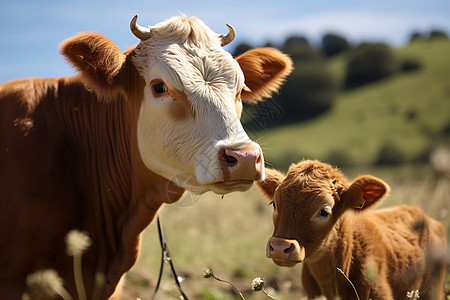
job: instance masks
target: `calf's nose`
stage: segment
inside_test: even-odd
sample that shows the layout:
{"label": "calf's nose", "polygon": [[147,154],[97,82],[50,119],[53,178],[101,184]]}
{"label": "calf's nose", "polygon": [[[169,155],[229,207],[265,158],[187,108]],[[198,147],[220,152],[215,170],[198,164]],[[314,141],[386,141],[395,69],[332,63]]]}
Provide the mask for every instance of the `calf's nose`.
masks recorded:
{"label": "calf's nose", "polygon": [[281,244],[278,243],[273,241],[269,241],[268,246],[268,251],[267,256],[270,258],[275,257],[279,258],[288,259],[290,255],[291,252],[294,251],[295,246],[293,243],[286,240]]}
{"label": "calf's nose", "polygon": [[243,144],[232,147],[223,147],[219,153],[219,159],[221,168],[224,175],[224,181],[255,180],[261,180],[264,172],[264,161],[261,149],[258,144]]}
{"label": "calf's nose", "polygon": [[267,257],[273,259],[278,265],[280,261],[288,261],[294,264],[303,261],[305,256],[305,252],[303,247],[300,247],[299,243],[295,240],[291,240],[282,238],[275,237],[271,237],[268,242],[266,252]]}

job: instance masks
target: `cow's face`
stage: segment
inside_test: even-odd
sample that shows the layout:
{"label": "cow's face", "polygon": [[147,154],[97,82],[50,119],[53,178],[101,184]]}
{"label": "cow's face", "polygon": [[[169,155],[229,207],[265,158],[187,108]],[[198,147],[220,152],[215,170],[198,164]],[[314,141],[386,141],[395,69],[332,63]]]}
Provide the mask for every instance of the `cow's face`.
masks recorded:
{"label": "cow's face", "polygon": [[239,120],[242,112],[242,97],[246,79],[239,63],[227,52],[222,48],[222,38],[196,19],[174,18],[152,28],[149,38],[142,41],[135,50],[134,63],[146,82],[138,123],[138,144],[143,161],[149,169],[173,181],[181,186],[197,192],[213,191],[222,194],[232,191],[248,189],[254,180],[264,180],[264,159],[260,146],[249,139]]}
{"label": "cow's face", "polygon": [[184,17],[172,18],[149,29],[136,25],[136,16],[131,23],[132,32],[142,40],[136,48],[124,54],[109,39],[97,34],[81,34],[65,41],[61,48],[63,53],[75,67],[81,71],[86,84],[100,97],[113,100],[121,93],[129,100],[130,109],[135,113],[137,104],[137,141],[139,153],[147,168],[183,187],[199,193],[211,190],[217,193],[224,194],[232,191],[249,189],[253,181],[263,180],[265,175],[263,155],[260,146],[251,140],[244,131],[239,119],[242,112],[242,101],[254,103],[278,90],[284,79],[292,71],[292,63],[289,57],[272,48],[253,49],[235,59],[221,47],[232,40],[234,33],[230,25],[228,35],[215,34],[199,20]]}
{"label": "cow's face", "polygon": [[277,265],[290,267],[305,260],[313,261],[319,259],[324,251],[328,250],[327,244],[335,242],[336,235],[333,234],[336,224],[342,215],[347,209],[358,210],[365,209],[384,198],[389,188],[383,181],[371,176],[361,176],[349,185],[341,173],[329,165],[313,161],[305,161],[290,167],[287,177],[279,173],[274,175],[275,170],[268,170],[269,175],[266,184],[260,185],[265,194],[269,196],[274,206],[273,220],[274,224],[274,233],[267,243],[266,253]]}

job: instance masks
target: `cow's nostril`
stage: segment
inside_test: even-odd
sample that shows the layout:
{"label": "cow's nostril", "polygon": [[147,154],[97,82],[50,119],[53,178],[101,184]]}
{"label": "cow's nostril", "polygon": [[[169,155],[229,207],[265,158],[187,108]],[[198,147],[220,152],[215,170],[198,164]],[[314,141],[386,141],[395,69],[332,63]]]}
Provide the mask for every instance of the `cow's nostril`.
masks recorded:
{"label": "cow's nostril", "polygon": [[225,161],[230,165],[232,166],[236,164],[237,164],[238,160],[235,157],[227,155],[228,154],[224,154]]}
{"label": "cow's nostril", "polygon": [[264,159],[259,146],[251,144],[245,144],[241,145],[235,145],[235,147],[224,147],[220,149],[218,159],[219,159],[219,163],[224,175],[224,181],[251,181],[260,179],[264,172]]}

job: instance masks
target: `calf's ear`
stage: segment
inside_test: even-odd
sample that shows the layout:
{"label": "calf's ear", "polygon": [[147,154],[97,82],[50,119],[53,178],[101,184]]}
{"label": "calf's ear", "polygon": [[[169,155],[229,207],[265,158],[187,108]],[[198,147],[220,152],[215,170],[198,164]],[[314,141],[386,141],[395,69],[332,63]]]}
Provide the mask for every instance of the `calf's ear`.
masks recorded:
{"label": "calf's ear", "polygon": [[390,190],[389,185],[382,180],[376,177],[369,175],[366,175],[356,178],[345,191],[345,198],[347,206],[356,209],[365,209],[374,205],[374,204],[381,203],[381,201],[388,196]]}
{"label": "calf's ear", "polygon": [[282,183],[285,177],[285,174],[277,170],[273,169],[265,168],[265,176],[266,174],[265,180],[261,182],[257,182],[257,185],[263,193],[268,199],[270,201],[272,201],[276,188]]}
{"label": "calf's ear", "polygon": [[248,88],[243,90],[241,96],[244,101],[248,103],[256,103],[263,100],[265,98],[270,98],[272,94],[278,92],[285,79],[292,71],[292,61],[290,57],[274,48],[266,47],[268,48],[258,48],[247,51],[236,58],[245,76],[245,83]]}
{"label": "calf's ear", "polygon": [[126,55],[122,53],[118,47],[110,40],[102,35],[95,33],[81,33],[62,42],[60,46],[60,51],[66,58],[82,75],[86,84],[98,94],[106,93],[110,92],[114,85],[114,81],[122,68],[126,60]]}

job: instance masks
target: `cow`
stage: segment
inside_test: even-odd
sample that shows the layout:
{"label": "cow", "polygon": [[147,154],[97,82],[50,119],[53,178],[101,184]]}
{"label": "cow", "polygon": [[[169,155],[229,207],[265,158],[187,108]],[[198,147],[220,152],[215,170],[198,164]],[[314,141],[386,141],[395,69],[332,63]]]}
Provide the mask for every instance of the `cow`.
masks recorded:
{"label": "cow", "polygon": [[291,165],[286,175],[280,171],[266,168],[266,181],[258,185],[274,207],[273,219],[274,225],[274,233],[267,243],[266,254],[278,266],[291,267],[302,262],[302,284],[309,300],[322,295],[329,299],[357,299],[357,293],[360,299],[405,299],[407,292],[419,290],[421,299],[443,299],[443,283],[445,272],[446,234],[442,224],[426,215],[419,207],[404,205],[370,211],[365,211],[381,202],[390,191],[389,185],[380,179],[370,175],[359,176],[350,183],[338,169],[328,164],[313,160],[306,160]]}
{"label": "cow", "polygon": [[174,17],[153,26],[145,27],[138,24],[136,15],[130,23],[131,31],[140,40],[137,46],[123,52],[109,39],[98,33],[81,33],[66,40],[60,46],[61,54],[79,71],[78,75],[56,78],[28,78],[0,84],[0,281],[0,293],[3,299],[19,299],[26,290],[25,279],[27,274],[44,269],[54,269],[64,281],[65,287],[73,296],[77,296],[71,257],[66,255],[64,237],[71,229],[86,232],[92,240],[92,245],[83,256],[83,278],[87,296],[93,295],[96,273],[106,277],[101,299],[118,298],[121,277],[133,266],[138,256],[141,234],[164,203],[174,203],[187,190],[199,193],[210,191],[220,194],[249,189],[253,182],[265,179],[264,159],[261,147],[247,136],[240,121],[244,101],[255,104],[276,92],[292,69],[292,61],[288,56],[273,48],[258,48],[250,50],[235,59],[222,48],[235,37],[235,30],[228,24],[228,34],[216,34],[199,19],[184,16]]}

